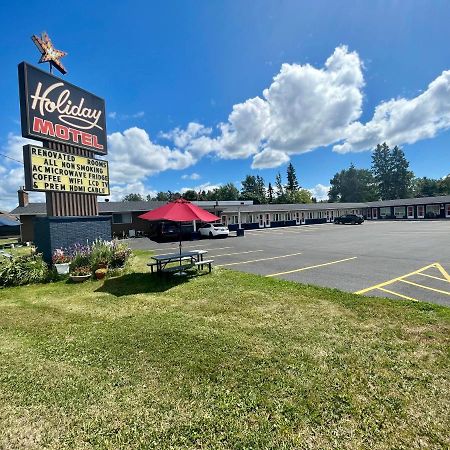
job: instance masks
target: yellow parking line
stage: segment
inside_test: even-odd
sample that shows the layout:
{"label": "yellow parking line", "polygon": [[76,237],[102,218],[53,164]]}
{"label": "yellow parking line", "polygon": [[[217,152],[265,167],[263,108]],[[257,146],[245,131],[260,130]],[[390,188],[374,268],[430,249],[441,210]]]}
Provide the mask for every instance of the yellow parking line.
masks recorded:
{"label": "yellow parking line", "polygon": [[315,265],[301,268],[287,271],[283,272],[266,275],[266,277],[271,277],[283,275],[293,273],[299,272],[316,268],[335,264],[355,259],[357,259],[357,257],[350,257],[352,258],[347,258],[335,261],[333,261],[326,263]]}
{"label": "yellow parking line", "polygon": [[421,273],[416,274],[419,275],[427,277],[438,280],[446,282],[447,282],[449,281],[444,278],[438,277],[431,275],[423,273],[419,272]]}
{"label": "yellow parking line", "polygon": [[368,292],[372,290],[380,288],[401,280],[404,278],[411,276],[426,270],[432,267],[436,267],[434,263],[417,270],[409,273],[378,284],[355,292],[355,294],[363,294]]}
{"label": "yellow parking line", "polygon": [[220,267],[236,265],[241,264],[246,264],[256,262],[265,261],[270,260],[283,258],[300,255],[303,254],[300,252],[298,253],[290,254],[272,257],[265,258],[253,260],[250,260],[239,262],[228,263],[224,264],[216,265],[216,267]]}
{"label": "yellow parking line", "polygon": [[446,271],[441,264],[437,263],[435,263],[435,267],[439,270],[446,280],[450,282],[450,276]]}
{"label": "yellow parking line", "polygon": [[445,291],[426,286],[416,283],[407,280],[401,279],[403,280],[399,280],[399,281],[415,286],[425,289],[440,293],[450,296],[450,292]]}
{"label": "yellow parking line", "polygon": [[406,296],[402,294],[396,293],[398,292],[391,291],[387,289],[383,288],[379,288],[377,289],[387,293],[403,298],[408,300],[415,301],[417,302],[418,300],[411,297]]}
{"label": "yellow parking line", "polygon": [[244,254],[252,253],[257,252],[262,252],[265,250],[255,250],[251,251],[237,252],[224,254],[214,255],[210,255],[214,257],[228,256]]}

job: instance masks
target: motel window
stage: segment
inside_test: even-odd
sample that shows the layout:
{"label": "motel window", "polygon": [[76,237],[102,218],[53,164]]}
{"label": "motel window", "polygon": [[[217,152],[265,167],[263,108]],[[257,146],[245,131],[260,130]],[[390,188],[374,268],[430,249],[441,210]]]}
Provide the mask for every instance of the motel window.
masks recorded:
{"label": "motel window", "polygon": [[447,204],[446,207],[446,216],[449,217],[450,217],[450,204]]}
{"label": "motel window", "polygon": [[232,217],[231,215],[231,223],[234,224],[238,224],[238,217],[237,215],[233,215]]}
{"label": "motel window", "polygon": [[380,210],[380,217],[385,217],[390,215],[391,214],[390,211],[390,207],[381,207]]}
{"label": "motel window", "polygon": [[430,218],[436,217],[440,215],[440,205],[426,205],[426,210],[427,216],[432,217]]}
{"label": "motel window", "polygon": [[321,212],[320,210],[318,213],[318,218],[322,218],[323,214],[322,210]]}
{"label": "motel window", "polygon": [[417,213],[418,217],[424,217],[424,206],[422,205],[418,205],[417,208]]}
{"label": "motel window", "polygon": [[309,219],[313,219],[313,212],[308,212],[308,217]]}
{"label": "motel window", "polygon": [[405,207],[394,207],[394,214],[396,218],[404,218],[405,216]]}
{"label": "motel window", "polygon": [[289,221],[291,220],[291,213],[286,213],[286,220]]}
{"label": "motel window", "polygon": [[132,223],[132,217],[131,213],[113,213],[112,218],[113,224],[128,224]]}

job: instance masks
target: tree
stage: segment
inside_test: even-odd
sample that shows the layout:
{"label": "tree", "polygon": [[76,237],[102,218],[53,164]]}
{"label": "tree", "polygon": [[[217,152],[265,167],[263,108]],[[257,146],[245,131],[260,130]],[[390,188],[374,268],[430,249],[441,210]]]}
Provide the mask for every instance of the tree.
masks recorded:
{"label": "tree", "polygon": [[131,193],[126,195],[122,198],[123,203],[124,202],[135,201],[144,201],[144,199],[141,194],[135,193]]}
{"label": "tree", "polygon": [[287,179],[286,190],[292,191],[296,191],[300,188],[296,175],[295,169],[292,163],[290,162],[287,168]]}
{"label": "tree", "polygon": [[290,204],[299,203],[303,204],[306,203],[311,203],[313,202],[311,194],[311,192],[305,189],[297,189],[297,190],[290,191],[292,190],[287,190],[285,194],[285,202]]}
{"label": "tree", "polygon": [[194,190],[187,190],[182,196],[185,200],[192,201],[196,201],[198,198],[197,192]]}
{"label": "tree", "polygon": [[413,172],[409,170],[409,163],[406,158],[404,152],[399,147],[395,146],[392,150],[390,159],[392,176],[391,180],[392,186],[392,198],[395,199],[408,198],[411,193],[412,181],[414,177]]}
{"label": "tree", "polygon": [[246,175],[245,179],[241,182],[242,187],[241,192],[241,198],[245,200],[256,200],[257,194],[257,186],[256,177],[252,175]]}
{"label": "tree", "polygon": [[228,183],[218,188],[214,189],[211,200],[223,201],[232,200],[238,200],[239,198],[239,191],[233,183]]}
{"label": "tree", "polygon": [[243,181],[242,180],[241,198],[245,200],[253,200],[257,204],[266,203],[266,192],[264,180],[261,176],[257,175],[256,177],[252,175],[247,175]]}
{"label": "tree", "polygon": [[425,177],[421,178],[415,178],[412,183],[413,186],[412,189],[414,197],[430,197],[434,196],[441,195],[441,180],[436,179],[432,179]]}
{"label": "tree", "polygon": [[275,190],[277,198],[277,202],[279,203],[283,203],[284,199],[284,188],[282,183],[281,174],[278,172],[276,176],[275,183]]}
{"label": "tree", "polygon": [[349,168],[336,173],[330,181],[331,186],[328,195],[330,202],[365,202],[377,200],[377,194],[375,181],[371,172],[366,169],[356,169],[352,163]]}
{"label": "tree", "polygon": [[156,197],[155,197],[151,200],[162,201],[169,201],[169,194],[166,192],[161,191],[157,193]]}
{"label": "tree", "polygon": [[267,203],[266,192],[265,183],[263,177],[262,177],[258,175],[256,177],[256,192],[257,200],[260,204]]}
{"label": "tree", "polygon": [[450,174],[439,181],[439,195],[450,195]]}
{"label": "tree", "polygon": [[273,203],[274,197],[274,190],[271,183],[269,182],[267,191],[268,197],[268,201],[269,203]]}
{"label": "tree", "polygon": [[372,170],[377,186],[378,196],[383,200],[402,198],[406,198],[410,195],[411,191],[412,180],[414,175],[409,169],[409,163],[406,159],[404,153],[400,148],[396,146],[391,150],[387,144],[378,144],[372,155]]}
{"label": "tree", "polygon": [[377,185],[377,192],[381,200],[390,199],[392,193],[391,186],[392,170],[391,172],[390,150],[386,143],[378,144],[372,155],[372,172]]}

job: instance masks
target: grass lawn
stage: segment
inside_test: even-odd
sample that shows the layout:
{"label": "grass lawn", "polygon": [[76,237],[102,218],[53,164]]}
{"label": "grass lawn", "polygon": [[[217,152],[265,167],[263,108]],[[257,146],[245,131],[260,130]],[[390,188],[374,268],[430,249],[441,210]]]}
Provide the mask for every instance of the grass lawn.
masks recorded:
{"label": "grass lawn", "polygon": [[209,275],[194,277],[184,282],[174,277],[164,281],[145,272],[146,253],[139,252],[134,262],[135,272],[111,279],[75,285],[64,282],[0,290],[0,448],[221,449],[441,449],[450,447],[450,353],[450,309],[428,304],[366,298],[324,288],[312,287],[220,269]]}
{"label": "grass lawn", "polygon": [[0,248],[1,248],[5,245],[10,245],[11,243],[15,244],[18,243],[19,239],[16,237],[10,237],[4,238],[6,237],[0,237]]}

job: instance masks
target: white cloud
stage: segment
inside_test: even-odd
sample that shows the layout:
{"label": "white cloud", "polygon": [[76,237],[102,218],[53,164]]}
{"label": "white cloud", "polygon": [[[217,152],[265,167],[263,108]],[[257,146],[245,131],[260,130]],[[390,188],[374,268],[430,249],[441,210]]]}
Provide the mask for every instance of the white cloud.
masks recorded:
{"label": "white cloud", "polygon": [[197,162],[189,153],[176,149],[173,150],[166,146],[158,145],[151,141],[150,137],[146,131],[137,127],[133,127],[122,132],[115,132],[108,136],[109,155],[111,179],[117,182],[124,183],[135,182],[144,178],[169,169],[175,169],[182,170]]}
{"label": "white cloud", "polygon": [[184,180],[188,179],[193,180],[197,180],[201,178],[199,174],[194,172],[195,173],[189,174],[184,174],[180,177]]}
{"label": "white cloud", "polygon": [[310,194],[318,200],[327,200],[328,198],[328,193],[331,186],[326,186],[320,183],[315,186],[315,187],[307,189],[312,193]]}
{"label": "white cloud", "polygon": [[189,190],[193,190],[197,192],[204,191],[213,190],[218,188],[222,185],[220,184],[211,184],[210,182],[206,182],[206,183],[191,187],[184,187],[180,189],[180,193],[184,193]]}
{"label": "white cloud", "polygon": [[[23,146],[27,144],[34,144],[41,145],[39,142],[24,138],[20,136],[9,133],[5,144],[1,148],[0,152],[10,158],[0,158],[0,173],[1,177],[0,190],[0,210],[9,211],[15,208],[18,204],[17,195],[17,190],[24,185],[24,172],[22,163],[23,159]],[[32,193],[30,196],[30,201],[42,201],[44,195],[40,193]]]}
{"label": "white cloud", "polygon": [[253,161],[251,166],[253,170],[254,169],[274,168],[286,163],[290,160],[290,159],[286,152],[281,151],[277,150],[273,150],[268,148],[254,156]]}
{"label": "white cloud", "polygon": [[160,137],[170,140],[174,143],[176,147],[180,148],[184,148],[194,139],[203,136],[211,134],[212,129],[195,122],[190,122],[186,129],[176,128],[166,133],[160,133]]}
{"label": "white cloud", "polygon": [[365,124],[354,122],[347,128],[345,141],[333,147],[334,151],[341,153],[364,151],[373,149],[378,143],[385,142],[392,145],[411,144],[420,140],[434,137],[437,133],[450,127],[450,71],[445,71],[430,83],[426,91],[414,98],[408,100],[404,98],[392,99],[377,106],[372,119]]}
{"label": "white cloud", "polygon": [[[113,201],[120,201],[126,195],[132,193],[136,193],[141,195],[145,200],[147,195],[154,197],[156,196],[157,192],[153,190],[146,188],[143,182],[139,181],[138,182],[126,183],[114,183],[110,185],[111,197],[106,197]],[[104,200],[99,197],[100,202]]]}
{"label": "white cloud", "polygon": [[145,112],[143,111],[139,111],[135,113],[131,114],[119,114],[115,111],[111,111],[113,112],[108,113],[108,117],[114,120],[122,120],[137,119],[141,118],[145,116]]}

